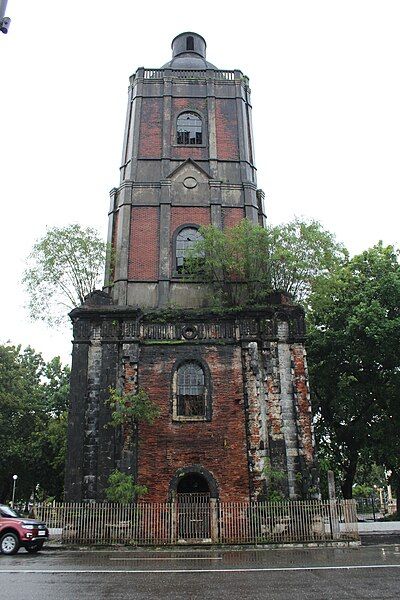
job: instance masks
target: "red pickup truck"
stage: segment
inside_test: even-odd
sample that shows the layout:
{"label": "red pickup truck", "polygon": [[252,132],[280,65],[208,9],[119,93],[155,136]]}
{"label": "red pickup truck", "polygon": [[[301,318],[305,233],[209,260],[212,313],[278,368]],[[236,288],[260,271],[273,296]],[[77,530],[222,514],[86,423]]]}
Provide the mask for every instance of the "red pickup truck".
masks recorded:
{"label": "red pickup truck", "polygon": [[49,534],[45,523],[32,519],[28,519],[21,516],[14,510],[6,505],[0,505],[0,552],[4,554],[11,555],[17,553],[21,545],[30,553],[35,553],[42,549],[44,542],[48,540]]}

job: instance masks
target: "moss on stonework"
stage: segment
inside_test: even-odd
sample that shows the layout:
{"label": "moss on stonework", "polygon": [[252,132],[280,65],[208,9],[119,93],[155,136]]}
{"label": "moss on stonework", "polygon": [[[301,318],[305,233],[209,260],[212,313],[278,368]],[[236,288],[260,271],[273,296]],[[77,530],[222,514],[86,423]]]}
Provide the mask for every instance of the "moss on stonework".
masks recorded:
{"label": "moss on stonework", "polygon": [[128,319],[147,323],[162,324],[185,320],[190,321],[210,319],[220,320],[222,318],[261,318],[270,317],[279,312],[284,312],[292,316],[304,314],[304,309],[299,305],[283,302],[278,299],[271,298],[269,303],[226,307],[222,306],[211,306],[200,308],[182,308],[174,307],[147,309],[142,309],[132,306],[103,305],[97,306],[83,306],[75,309],[69,314],[75,323],[82,319],[87,320],[95,316],[102,320],[110,319],[113,324]]}
{"label": "moss on stonework", "polygon": [[141,343],[144,345],[179,345],[190,344],[191,346],[198,345],[207,344],[208,346],[213,345],[225,345],[228,343],[224,340],[214,339],[211,340],[207,338],[208,339],[204,339],[198,340],[199,339],[189,340],[143,340]]}
{"label": "moss on stonework", "polygon": [[298,306],[294,305],[270,304],[246,306],[224,307],[190,308],[191,309],[179,308],[151,309],[142,311],[142,319],[146,322],[165,324],[177,320],[201,320],[205,318],[229,318],[253,316],[265,316],[265,313],[271,314],[279,310],[285,309],[291,311],[303,310]]}
{"label": "moss on stonework", "polygon": [[180,345],[188,343],[186,340],[144,340],[141,342],[145,345]]}

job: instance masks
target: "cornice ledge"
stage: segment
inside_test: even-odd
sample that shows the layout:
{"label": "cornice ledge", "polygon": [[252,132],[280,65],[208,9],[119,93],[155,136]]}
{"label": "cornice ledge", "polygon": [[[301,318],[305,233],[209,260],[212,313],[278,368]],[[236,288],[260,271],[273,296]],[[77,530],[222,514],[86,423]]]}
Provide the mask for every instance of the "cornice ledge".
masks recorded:
{"label": "cornice ledge", "polygon": [[243,189],[250,189],[256,191],[257,191],[257,187],[255,183],[248,181],[243,181],[242,183]]}
{"label": "cornice ledge", "polygon": [[121,190],[126,188],[131,189],[133,188],[135,182],[133,181],[135,180],[124,180],[117,189],[117,192],[121,191]]}

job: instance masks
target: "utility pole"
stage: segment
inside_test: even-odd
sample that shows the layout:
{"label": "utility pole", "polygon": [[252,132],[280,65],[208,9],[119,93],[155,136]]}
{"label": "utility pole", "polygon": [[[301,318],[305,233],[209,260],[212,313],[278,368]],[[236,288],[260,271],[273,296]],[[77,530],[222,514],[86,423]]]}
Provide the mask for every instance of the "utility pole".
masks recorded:
{"label": "utility pole", "polygon": [[13,483],[12,500],[11,507],[14,508],[15,496],[16,482],[18,478],[18,475],[14,474],[13,477]]}
{"label": "utility pole", "polygon": [[10,26],[11,19],[5,16],[5,14],[7,6],[7,1],[9,0],[0,0],[0,30],[2,33],[7,34]]}

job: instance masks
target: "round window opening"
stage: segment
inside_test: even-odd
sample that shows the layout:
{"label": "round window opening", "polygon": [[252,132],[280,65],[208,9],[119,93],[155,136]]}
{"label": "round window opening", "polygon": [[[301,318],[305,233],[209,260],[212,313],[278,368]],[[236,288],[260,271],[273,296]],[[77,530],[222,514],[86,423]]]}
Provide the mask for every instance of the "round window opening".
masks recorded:
{"label": "round window opening", "polygon": [[198,333],[197,327],[193,325],[188,325],[190,326],[184,326],[182,329],[182,335],[186,340],[194,339],[197,337]]}
{"label": "round window opening", "polygon": [[197,180],[193,177],[186,177],[183,182],[183,184],[186,188],[191,189],[195,188],[197,185]]}

